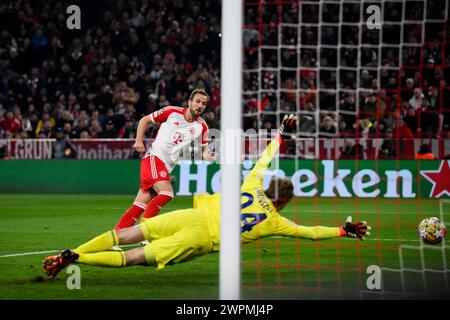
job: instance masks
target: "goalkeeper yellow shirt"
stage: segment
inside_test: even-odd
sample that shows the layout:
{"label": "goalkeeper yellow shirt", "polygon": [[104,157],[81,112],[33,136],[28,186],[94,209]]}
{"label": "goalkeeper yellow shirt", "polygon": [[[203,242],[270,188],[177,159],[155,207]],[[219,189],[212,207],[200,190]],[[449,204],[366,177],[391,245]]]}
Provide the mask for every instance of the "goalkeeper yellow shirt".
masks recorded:
{"label": "goalkeeper yellow shirt", "polygon": [[[264,174],[273,158],[279,148],[282,139],[278,137],[273,139],[246,178],[241,188],[241,238],[243,243],[247,243],[263,237],[272,236],[283,236],[312,239],[326,239],[340,236],[339,228],[335,227],[331,227],[315,226],[311,227],[301,226],[280,215],[264,192],[263,184]],[[206,214],[207,224],[209,231],[214,243],[214,251],[218,250],[220,239],[220,194],[205,194],[194,196],[194,208],[202,209]]]}

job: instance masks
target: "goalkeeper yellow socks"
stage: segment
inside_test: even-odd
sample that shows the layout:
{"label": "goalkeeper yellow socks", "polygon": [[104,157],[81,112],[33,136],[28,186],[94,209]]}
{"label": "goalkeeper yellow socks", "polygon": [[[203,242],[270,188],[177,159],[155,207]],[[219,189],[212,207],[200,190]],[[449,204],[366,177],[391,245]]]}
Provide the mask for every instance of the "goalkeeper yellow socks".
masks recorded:
{"label": "goalkeeper yellow socks", "polygon": [[78,254],[89,253],[103,251],[119,244],[117,233],[114,229],[110,231],[106,232],[99,236],[81,245],[73,251]]}
{"label": "goalkeeper yellow socks", "polygon": [[144,252],[145,258],[147,265],[152,266],[157,265],[154,253],[152,248],[152,244],[149,244],[144,247]]}
{"label": "goalkeeper yellow socks", "polygon": [[125,252],[121,251],[102,251],[104,252],[86,253],[80,253],[76,263],[80,263],[89,265],[109,267],[122,267],[126,266]]}

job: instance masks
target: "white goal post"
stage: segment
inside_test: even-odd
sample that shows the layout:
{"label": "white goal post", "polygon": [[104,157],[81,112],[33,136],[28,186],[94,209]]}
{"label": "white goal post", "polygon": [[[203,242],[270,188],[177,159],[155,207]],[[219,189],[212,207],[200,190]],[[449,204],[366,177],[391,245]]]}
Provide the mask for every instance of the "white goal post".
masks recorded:
{"label": "white goal post", "polygon": [[221,204],[220,251],[220,300],[240,300],[241,271],[240,264],[240,199],[241,169],[240,158],[241,154],[242,118],[242,63],[243,59],[242,30],[243,11],[241,0],[227,0],[222,2],[222,29],[221,52],[221,144],[220,150],[221,176],[221,191],[222,195]]}

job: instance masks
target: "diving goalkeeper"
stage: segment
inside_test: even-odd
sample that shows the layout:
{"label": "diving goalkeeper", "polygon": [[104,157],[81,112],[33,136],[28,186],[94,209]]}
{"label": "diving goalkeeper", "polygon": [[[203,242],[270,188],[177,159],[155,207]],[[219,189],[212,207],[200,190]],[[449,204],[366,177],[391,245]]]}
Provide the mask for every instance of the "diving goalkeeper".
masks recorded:
{"label": "diving goalkeeper", "polygon": [[[55,277],[63,268],[72,263],[109,267],[123,267],[135,265],[149,265],[161,269],[168,265],[187,261],[211,252],[219,251],[220,239],[220,193],[211,195],[198,195],[194,197],[194,208],[174,211],[147,220],[142,224],[119,230],[112,230],[104,233],[72,250],[66,250],[56,256],[49,256],[43,261],[45,273],[51,278]],[[360,239],[369,234],[370,227],[366,222],[354,223],[348,218],[343,227],[301,226],[278,214],[293,198],[293,185],[289,178],[273,178],[267,191],[263,190],[263,178],[268,166],[284,140],[290,139],[290,133],[295,130],[296,118],[293,114],[284,118],[277,136],[273,139],[243,183],[241,190],[241,235],[242,243],[247,243],[264,237],[281,236],[318,240],[345,236]],[[138,243],[147,239],[150,244],[126,251],[109,251],[113,246]]]}

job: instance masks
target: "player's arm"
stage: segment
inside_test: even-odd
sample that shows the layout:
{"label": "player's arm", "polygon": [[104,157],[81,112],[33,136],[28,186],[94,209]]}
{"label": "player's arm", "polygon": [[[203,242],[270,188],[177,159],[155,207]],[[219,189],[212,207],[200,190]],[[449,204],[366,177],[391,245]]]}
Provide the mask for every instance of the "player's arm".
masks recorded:
{"label": "player's arm", "polygon": [[294,138],[296,137],[290,134],[295,131],[296,121],[297,117],[293,114],[285,115],[279,128],[278,133],[275,138],[271,140],[269,144],[263,152],[261,156],[256,163],[254,167],[250,172],[247,177],[245,183],[255,179],[261,184],[264,177],[264,174],[267,170],[273,158],[279,149],[284,140],[285,141],[296,139]]}
{"label": "player's arm", "polygon": [[169,107],[165,107],[141,118],[138,125],[136,136],[135,143],[132,147],[138,152],[145,152],[145,147],[143,141],[144,141],[145,133],[148,127],[152,124],[165,122],[172,111],[173,113],[173,108]]}
{"label": "player's arm", "polygon": [[301,226],[283,217],[279,221],[276,230],[276,235],[315,240],[320,240],[341,237],[345,237],[356,238],[364,241],[366,236],[370,235],[369,230],[372,228],[364,221],[353,224],[350,217],[348,217],[344,226],[343,227],[307,226]]}
{"label": "player's arm", "polygon": [[138,152],[144,152],[145,150],[144,141],[145,133],[149,125],[153,123],[152,115],[151,114],[141,118],[138,124],[138,127],[136,133],[135,144],[134,142],[133,148]]}
{"label": "player's arm", "polygon": [[216,159],[216,155],[215,151],[211,150],[206,144],[206,146],[202,146],[202,149],[203,159],[207,161],[214,161]]}
{"label": "player's arm", "polygon": [[206,123],[207,122],[202,122],[201,144],[202,150],[202,155],[204,160],[209,161],[214,161],[216,158],[216,154],[214,150],[209,149],[208,145],[209,129]]}

